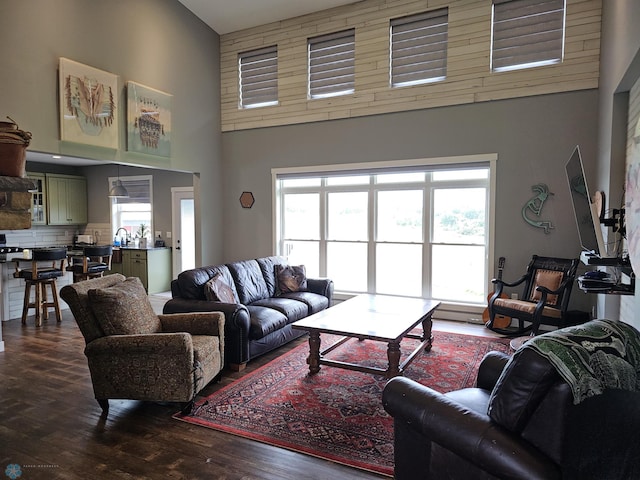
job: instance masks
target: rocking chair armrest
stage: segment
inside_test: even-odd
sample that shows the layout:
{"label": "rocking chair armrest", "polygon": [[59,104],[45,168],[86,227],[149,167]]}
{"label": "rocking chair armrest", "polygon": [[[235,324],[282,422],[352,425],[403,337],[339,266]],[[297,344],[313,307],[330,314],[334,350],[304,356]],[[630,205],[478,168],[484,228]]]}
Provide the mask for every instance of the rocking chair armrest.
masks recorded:
{"label": "rocking chair armrest", "polygon": [[543,285],[539,285],[536,287],[536,291],[538,291],[542,293],[547,295],[550,294],[559,294],[563,292],[566,288],[568,283],[573,281],[573,278],[569,277],[567,277],[558,287],[557,289],[553,290],[552,290],[548,288]]}
{"label": "rocking chair armrest", "polygon": [[513,287],[517,286],[521,284],[526,280],[528,279],[528,275],[524,275],[514,282],[507,282],[501,279],[497,279],[497,278],[492,279],[492,283],[496,285],[498,289],[504,286]]}

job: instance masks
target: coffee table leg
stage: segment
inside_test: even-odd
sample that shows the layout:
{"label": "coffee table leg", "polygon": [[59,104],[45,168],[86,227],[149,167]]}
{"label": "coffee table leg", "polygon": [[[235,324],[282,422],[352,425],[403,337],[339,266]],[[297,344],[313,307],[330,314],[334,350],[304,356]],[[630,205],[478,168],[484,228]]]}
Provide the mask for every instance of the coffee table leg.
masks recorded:
{"label": "coffee table leg", "polygon": [[401,355],[399,342],[389,342],[387,350],[388,362],[388,368],[386,374],[386,378],[392,378],[401,374],[399,368],[400,359]]}
{"label": "coffee table leg", "polygon": [[430,351],[432,347],[433,338],[432,331],[432,322],[431,315],[429,315],[423,319],[422,323],[423,333],[423,342],[426,342],[425,351]]}
{"label": "coffee table leg", "polygon": [[317,331],[310,331],[309,336],[309,342],[310,352],[307,361],[311,375],[320,372],[320,333]]}

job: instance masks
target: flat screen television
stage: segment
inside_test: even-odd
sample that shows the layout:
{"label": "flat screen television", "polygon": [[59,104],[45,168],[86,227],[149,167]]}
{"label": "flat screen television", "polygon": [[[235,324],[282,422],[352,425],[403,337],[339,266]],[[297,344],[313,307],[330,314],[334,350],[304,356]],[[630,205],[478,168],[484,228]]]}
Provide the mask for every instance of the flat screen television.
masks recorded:
{"label": "flat screen television", "polygon": [[592,255],[602,258],[610,257],[607,251],[606,245],[604,241],[598,213],[594,204],[593,204],[585,174],[579,146],[576,146],[570,158],[566,164],[566,172],[576,221],[581,245],[584,251]]}

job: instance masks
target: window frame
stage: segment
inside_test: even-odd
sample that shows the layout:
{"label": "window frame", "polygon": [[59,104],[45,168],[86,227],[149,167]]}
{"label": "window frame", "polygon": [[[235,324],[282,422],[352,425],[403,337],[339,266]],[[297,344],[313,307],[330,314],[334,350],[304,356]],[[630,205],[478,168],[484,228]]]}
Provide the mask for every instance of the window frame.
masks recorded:
{"label": "window frame", "polygon": [[[153,224],[154,214],[153,189],[153,175],[136,175],[134,176],[126,176],[108,177],[108,189],[112,188],[116,181],[120,180],[125,188],[127,188],[127,182],[135,182],[148,181],[149,187],[149,204],[150,206],[148,211],[150,218],[148,229],[147,237],[150,241],[154,238],[153,234],[154,230]],[[118,203],[125,204],[135,204],[137,203],[144,204],[139,202],[132,202],[128,200],[124,201],[118,201],[121,199],[115,198],[110,198],[110,215],[111,233],[115,238],[115,233],[119,228],[124,226],[115,221],[118,215],[119,215],[114,208]],[[135,230],[132,225],[130,233],[132,241],[135,237],[137,228]]]}
{"label": "window frame", "polygon": [[[284,178],[301,178],[327,175],[332,176],[346,176],[350,174],[373,174],[398,172],[409,169],[422,168],[429,170],[437,169],[444,170],[477,166],[481,164],[488,169],[488,177],[485,181],[487,192],[485,235],[485,263],[483,267],[485,275],[483,303],[444,300],[440,309],[450,319],[467,321],[475,319],[481,320],[481,314],[485,306],[486,295],[491,289],[490,280],[493,275],[494,255],[493,251],[495,227],[495,191],[497,154],[480,154],[463,156],[413,160],[305,167],[277,168],[272,169],[273,207],[273,254],[286,256],[286,246],[282,240],[283,230],[282,218],[283,194],[288,190],[282,188],[280,180]],[[320,248],[320,275],[326,274],[326,247]],[[430,237],[423,239],[425,253],[423,262],[429,261],[426,256],[432,243]],[[430,262],[428,267],[423,265],[423,284],[432,280],[424,275],[430,275]],[[349,298],[353,293],[336,291],[334,296],[338,299]],[[368,289],[371,288],[371,277],[376,273],[368,273]],[[426,214],[423,222],[430,222],[430,214]],[[375,237],[368,240],[373,246],[377,243]],[[359,190],[364,186],[356,185],[352,190]],[[348,191],[349,187],[342,186],[342,191]],[[310,191],[319,187],[305,187]],[[431,234],[431,226],[426,234]],[[368,262],[375,261],[370,256]],[[371,184],[363,187],[372,188]],[[437,182],[443,186],[445,182]],[[326,241],[326,236],[322,241]]]}

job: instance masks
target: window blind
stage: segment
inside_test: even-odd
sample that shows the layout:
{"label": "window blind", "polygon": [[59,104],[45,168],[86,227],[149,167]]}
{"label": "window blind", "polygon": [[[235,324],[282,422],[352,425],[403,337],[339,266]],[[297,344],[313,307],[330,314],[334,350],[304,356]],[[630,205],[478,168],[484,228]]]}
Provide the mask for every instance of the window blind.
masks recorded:
{"label": "window blind", "polygon": [[239,103],[241,108],[258,107],[263,106],[274,105],[278,103],[278,91],[277,46],[272,46],[267,48],[239,54],[239,86],[240,98]]}
{"label": "window blind", "polygon": [[446,75],[448,30],[448,8],[432,11],[391,20],[390,25],[390,58],[391,86],[404,86],[444,79]]}
{"label": "window blind", "polygon": [[[123,185],[129,193],[129,198],[115,198],[116,204],[123,204],[140,203],[151,204],[151,179],[144,179],[128,180],[124,177],[120,179]],[[112,182],[112,186],[116,183]]]}
{"label": "window blind", "polygon": [[353,93],[355,89],[355,29],[313,38],[308,40],[308,69],[309,73],[308,92],[310,98],[326,97]]}
{"label": "window blind", "polygon": [[529,67],[555,63],[562,61],[564,44],[565,8],[565,0],[493,0],[492,43],[492,70],[497,71]]}
{"label": "window blind", "polygon": [[472,162],[415,165],[395,166],[391,165],[385,166],[372,166],[354,167],[342,166],[346,168],[332,170],[319,168],[314,171],[300,171],[278,172],[275,173],[277,179],[282,180],[327,177],[364,176],[403,173],[417,173],[443,171],[466,170],[485,169],[490,167],[490,162],[486,159]]}

